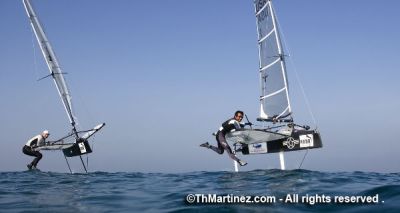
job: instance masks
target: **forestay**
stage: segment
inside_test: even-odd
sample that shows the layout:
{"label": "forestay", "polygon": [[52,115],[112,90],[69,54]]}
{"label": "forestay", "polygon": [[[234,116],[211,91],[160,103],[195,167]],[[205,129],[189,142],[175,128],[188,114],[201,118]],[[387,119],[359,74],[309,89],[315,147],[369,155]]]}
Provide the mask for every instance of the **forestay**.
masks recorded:
{"label": "forestay", "polygon": [[261,89],[261,93],[260,100],[261,104],[260,111],[260,118],[268,120],[274,118],[276,119],[288,117],[291,112],[288,90],[288,83],[285,64],[285,56],[282,47],[277,25],[277,23],[271,0],[254,0],[256,14],[259,50],[259,58]]}

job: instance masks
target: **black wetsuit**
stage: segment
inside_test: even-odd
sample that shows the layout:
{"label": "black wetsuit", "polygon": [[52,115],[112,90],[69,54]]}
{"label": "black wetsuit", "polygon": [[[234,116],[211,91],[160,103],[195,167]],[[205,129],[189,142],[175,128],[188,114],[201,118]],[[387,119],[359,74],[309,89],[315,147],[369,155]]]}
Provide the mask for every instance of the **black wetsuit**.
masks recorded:
{"label": "black wetsuit", "polygon": [[34,167],[36,168],[38,163],[41,159],[42,158],[42,154],[38,151],[33,150],[32,146],[33,147],[38,146],[38,142],[39,140],[44,141],[44,139],[41,135],[37,135],[39,136],[36,136],[29,141],[28,142],[23,148],[22,150],[24,154],[35,157],[35,159],[31,162],[30,167]]}
{"label": "black wetsuit", "polygon": [[223,123],[216,135],[216,139],[218,143],[218,147],[212,146],[210,146],[210,150],[211,149],[219,154],[223,154],[225,149],[226,150],[229,156],[234,160],[238,162],[239,162],[240,158],[239,160],[232,151],[232,150],[228,143],[226,142],[225,135],[230,132],[234,130],[239,130],[239,129],[244,126],[242,125],[237,121],[233,118],[231,118]]}

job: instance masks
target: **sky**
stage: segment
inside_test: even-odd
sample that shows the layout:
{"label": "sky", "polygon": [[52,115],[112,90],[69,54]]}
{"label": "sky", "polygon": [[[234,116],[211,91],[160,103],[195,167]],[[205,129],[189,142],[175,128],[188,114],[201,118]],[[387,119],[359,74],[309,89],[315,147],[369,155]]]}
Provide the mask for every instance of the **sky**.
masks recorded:
{"label": "sky", "polygon": [[[169,173],[199,171],[233,171],[233,164],[227,154],[219,155],[198,145],[204,142],[216,143],[212,133],[238,109],[243,110],[254,124],[259,114],[258,48],[253,1],[210,0],[196,1],[173,0],[143,1],[120,0],[116,1],[34,0],[32,3],[59,60],[72,96],[72,100],[80,129],[89,129],[102,122],[107,124],[92,140],[94,153],[89,156],[89,170],[113,172],[158,172]],[[309,0],[299,1],[275,0],[274,5],[291,62],[288,73],[294,119],[301,124],[310,124],[321,132],[324,148],[314,150],[285,153],[286,169],[297,169],[306,154],[301,168],[320,171],[352,171],[399,172],[400,161],[398,136],[400,100],[399,71],[400,27],[399,1],[346,0],[330,1]],[[31,29],[21,0],[1,0],[0,5],[0,132],[2,136],[0,155],[0,171],[23,171],[32,158],[21,153],[22,147],[30,138],[47,128],[50,132],[50,141],[60,138],[70,131],[69,122],[52,79],[36,81],[49,73]],[[240,171],[279,168],[279,156],[275,154],[238,156],[249,163]],[[62,152],[44,152],[38,168],[44,171],[68,172]],[[77,157],[71,160],[73,171],[82,170]],[[300,87],[304,87],[304,97]]]}

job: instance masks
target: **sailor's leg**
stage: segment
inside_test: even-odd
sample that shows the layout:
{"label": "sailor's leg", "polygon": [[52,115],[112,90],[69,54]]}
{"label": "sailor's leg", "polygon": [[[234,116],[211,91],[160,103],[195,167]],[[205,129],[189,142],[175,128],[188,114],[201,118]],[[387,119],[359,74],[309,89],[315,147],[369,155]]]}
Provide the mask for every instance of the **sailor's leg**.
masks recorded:
{"label": "sailor's leg", "polygon": [[35,154],[36,158],[32,161],[31,165],[35,167],[37,167],[38,162],[41,160],[42,156],[42,154],[40,152],[36,151],[32,152]]}
{"label": "sailor's leg", "polygon": [[230,146],[229,145],[226,141],[224,136],[221,134],[218,135],[219,142],[219,146],[220,144],[222,148],[227,151],[228,155],[234,160],[238,162],[240,161],[232,151]]}
{"label": "sailor's leg", "polygon": [[222,148],[221,146],[218,138],[218,134],[217,133],[216,139],[218,146],[218,147],[210,145],[207,147],[213,150],[214,151],[219,154],[223,154],[224,150],[223,146]]}
{"label": "sailor's leg", "polygon": [[[32,149],[31,147],[25,145],[22,150],[24,154],[31,156],[37,157],[36,156],[36,155]],[[36,157],[31,163],[27,165],[28,169],[31,169],[34,164]]]}
{"label": "sailor's leg", "polygon": [[36,156],[31,148],[32,147],[26,146],[24,146],[22,150],[24,154],[31,156],[37,157]]}
{"label": "sailor's leg", "polygon": [[219,154],[223,154],[224,150],[225,149],[220,148],[219,146],[217,147],[210,145],[210,147],[208,147],[214,151]]}
{"label": "sailor's leg", "polygon": [[226,148],[224,148],[227,152],[230,157],[231,158],[236,161],[239,162],[240,160],[240,159],[236,157],[236,155],[232,152],[231,147],[226,143],[228,142],[224,142],[225,145],[223,146]]}

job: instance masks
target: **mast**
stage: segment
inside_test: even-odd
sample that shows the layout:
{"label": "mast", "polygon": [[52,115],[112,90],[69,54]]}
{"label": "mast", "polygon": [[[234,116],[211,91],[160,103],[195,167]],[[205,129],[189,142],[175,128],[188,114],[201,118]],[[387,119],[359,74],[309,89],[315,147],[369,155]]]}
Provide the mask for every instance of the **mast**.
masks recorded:
{"label": "mast", "polygon": [[[286,117],[291,115],[291,109],[288,91],[288,86],[286,73],[285,58],[277,25],[277,21],[272,4],[272,0],[254,0],[256,17],[259,49],[260,81],[261,88],[260,105],[260,121],[285,121],[289,122],[293,119],[285,119]],[[284,152],[280,151],[279,155],[281,170],[285,170]]]}
{"label": "mast", "polygon": [[29,0],[23,0],[24,5],[32,27],[48,67],[51,75],[53,79],[67,114],[74,134],[77,140],[79,137],[76,128],[75,117],[72,109],[72,105],[70,93],[65,80],[63,76],[64,73],[62,71],[58,61],[49,41],[47,38],[42,26],[39,21],[33,8]]}
{"label": "mast", "polygon": [[282,46],[279,29],[277,25],[277,21],[275,13],[273,8],[272,1],[273,0],[269,0],[270,7],[270,11],[274,28],[276,33],[275,34],[278,48],[279,54],[280,59],[281,59],[280,63],[282,71],[282,77],[283,77],[286,90],[285,89],[287,99],[288,107],[288,112],[291,113],[291,108],[289,96],[288,82],[287,77],[286,67],[286,63],[284,59],[285,56],[283,50],[282,51]]}
{"label": "mast", "polygon": [[288,91],[288,87],[285,62],[284,58],[285,56],[282,47],[276,19],[271,0],[254,0],[255,10],[255,14],[257,22],[258,43],[259,49],[259,66],[261,90],[260,103],[260,120],[265,121],[272,121],[273,119],[277,119],[281,120],[291,114],[291,109]]}

